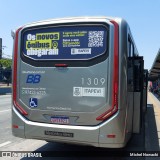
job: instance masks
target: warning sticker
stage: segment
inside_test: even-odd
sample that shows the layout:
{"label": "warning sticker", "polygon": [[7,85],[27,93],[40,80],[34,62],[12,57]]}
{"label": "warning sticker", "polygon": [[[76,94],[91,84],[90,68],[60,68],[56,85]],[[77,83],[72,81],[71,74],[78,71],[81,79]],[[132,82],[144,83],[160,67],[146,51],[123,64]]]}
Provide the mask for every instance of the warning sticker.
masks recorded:
{"label": "warning sticker", "polygon": [[105,97],[105,88],[94,88],[80,87],[73,87],[73,96],[80,97],[86,96],[87,98],[87,96],[90,97]]}

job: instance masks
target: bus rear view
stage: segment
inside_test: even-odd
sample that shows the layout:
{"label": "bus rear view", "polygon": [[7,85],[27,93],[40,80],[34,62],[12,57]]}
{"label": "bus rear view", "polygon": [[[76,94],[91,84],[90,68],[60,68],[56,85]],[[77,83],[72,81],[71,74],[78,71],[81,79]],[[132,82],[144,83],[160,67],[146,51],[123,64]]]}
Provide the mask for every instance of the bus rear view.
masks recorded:
{"label": "bus rear view", "polygon": [[84,17],[80,18],[57,19],[48,21],[44,21],[28,24],[20,28],[15,32],[13,58],[14,56],[13,75],[13,97],[12,120],[12,131],[14,136],[30,139],[37,139],[56,142],[69,143],[84,145],[89,145],[99,147],[119,148],[124,147],[128,140],[126,133],[126,109],[124,103],[120,103],[120,89],[120,85],[127,85],[121,84],[120,67],[119,35],[120,28],[119,24],[121,20],[112,19],[104,17]]}

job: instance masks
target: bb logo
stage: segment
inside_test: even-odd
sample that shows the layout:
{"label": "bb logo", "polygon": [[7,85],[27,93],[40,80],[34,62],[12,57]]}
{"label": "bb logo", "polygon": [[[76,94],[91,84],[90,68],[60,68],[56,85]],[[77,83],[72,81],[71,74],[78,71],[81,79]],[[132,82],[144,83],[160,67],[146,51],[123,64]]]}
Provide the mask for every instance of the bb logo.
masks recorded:
{"label": "bb logo", "polygon": [[33,75],[35,74],[31,74],[27,76],[26,84],[27,83],[39,83],[41,78],[41,75],[37,74]]}

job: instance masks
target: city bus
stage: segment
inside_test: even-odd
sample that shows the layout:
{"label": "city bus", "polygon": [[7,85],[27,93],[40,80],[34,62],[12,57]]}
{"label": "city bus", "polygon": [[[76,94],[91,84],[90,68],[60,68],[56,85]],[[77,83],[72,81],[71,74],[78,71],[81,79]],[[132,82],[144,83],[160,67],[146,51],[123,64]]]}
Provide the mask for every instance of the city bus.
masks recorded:
{"label": "city bus", "polygon": [[125,20],[121,18],[105,17],[75,17],[71,18],[63,18],[40,21],[24,25],[16,30],[12,35],[14,40],[13,51],[13,73],[12,128],[12,132],[14,136],[29,139],[37,139],[52,142],[66,143],[99,147],[114,148],[121,148],[125,146],[131,137],[133,133],[139,133],[141,120],[140,116],[141,109],[137,108],[140,98],[135,94],[134,67],[134,59],[137,59],[139,55],[130,30],[129,26]]}

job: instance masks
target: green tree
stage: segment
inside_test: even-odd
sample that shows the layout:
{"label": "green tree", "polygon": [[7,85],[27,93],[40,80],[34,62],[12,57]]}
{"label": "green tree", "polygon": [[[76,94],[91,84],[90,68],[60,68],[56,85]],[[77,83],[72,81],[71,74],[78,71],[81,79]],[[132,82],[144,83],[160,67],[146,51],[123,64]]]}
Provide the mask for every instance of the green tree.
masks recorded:
{"label": "green tree", "polygon": [[[11,68],[12,66],[12,59],[0,59],[0,64],[1,76],[0,74],[1,80],[2,82],[6,82],[9,87],[9,83],[11,83],[12,72],[11,74],[12,70]],[[4,68],[1,68],[2,67]]]}
{"label": "green tree", "polygon": [[11,68],[12,64],[12,59],[0,59],[0,66],[7,68]]}

